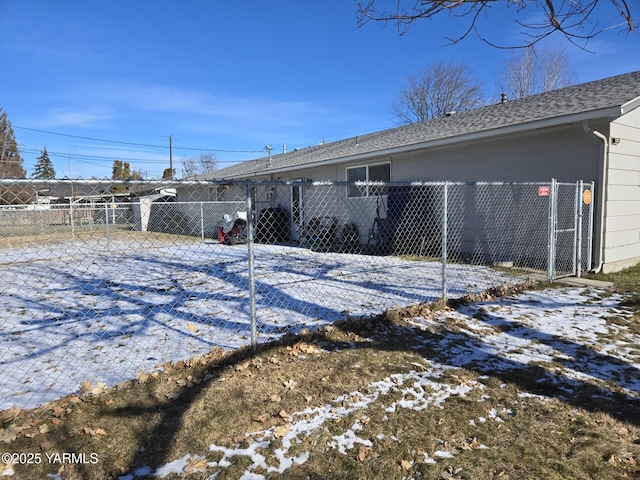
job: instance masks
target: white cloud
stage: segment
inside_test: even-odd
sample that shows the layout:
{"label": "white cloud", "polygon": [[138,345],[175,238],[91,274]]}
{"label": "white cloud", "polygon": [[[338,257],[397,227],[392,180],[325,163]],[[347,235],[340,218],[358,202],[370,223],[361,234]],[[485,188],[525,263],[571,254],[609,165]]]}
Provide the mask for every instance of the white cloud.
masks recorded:
{"label": "white cloud", "polygon": [[114,115],[105,108],[99,107],[92,107],[94,108],[84,109],[78,108],[74,109],[68,108],[52,108],[40,123],[52,128],[65,127],[94,127],[99,126],[105,122],[113,119]]}
{"label": "white cloud", "polygon": [[129,82],[122,82],[101,87],[102,95],[108,96],[113,101],[134,107],[140,111],[195,115],[237,121],[246,121],[268,117],[280,123],[300,124],[300,118],[307,118],[311,115],[328,115],[337,113],[329,108],[317,103],[304,100],[297,101],[260,98],[245,96],[215,95],[203,90],[181,88],[167,85],[151,85]]}
{"label": "white cloud", "polygon": [[103,120],[116,120],[124,125],[138,123],[136,127],[153,124],[163,134],[179,129],[186,133],[230,138],[230,140],[255,141],[261,142],[282,139],[292,145],[325,136],[334,136],[345,130],[352,130],[354,125],[362,124],[365,119],[342,106],[304,99],[293,100],[251,96],[218,95],[201,89],[192,89],[168,85],[123,81],[87,86],[77,92],[75,101],[87,104],[87,111],[105,115]]}

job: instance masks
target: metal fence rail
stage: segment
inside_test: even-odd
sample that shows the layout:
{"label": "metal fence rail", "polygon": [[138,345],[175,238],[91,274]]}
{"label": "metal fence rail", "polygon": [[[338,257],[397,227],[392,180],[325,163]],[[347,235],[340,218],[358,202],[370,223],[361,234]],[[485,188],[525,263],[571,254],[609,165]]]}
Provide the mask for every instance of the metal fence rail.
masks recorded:
{"label": "metal fence rail", "polygon": [[0,365],[0,410],[13,406],[31,407],[80,390],[96,390],[162,367],[167,363],[199,356],[214,348],[230,349],[329,324],[348,315],[365,317],[389,309],[480,291],[498,284],[519,282],[534,271],[553,279],[563,275],[577,275],[590,267],[592,205],[583,201],[592,184],[528,183],[461,183],[221,182],[207,181],[121,182],[102,180],[0,181],[0,266],[3,278]]}

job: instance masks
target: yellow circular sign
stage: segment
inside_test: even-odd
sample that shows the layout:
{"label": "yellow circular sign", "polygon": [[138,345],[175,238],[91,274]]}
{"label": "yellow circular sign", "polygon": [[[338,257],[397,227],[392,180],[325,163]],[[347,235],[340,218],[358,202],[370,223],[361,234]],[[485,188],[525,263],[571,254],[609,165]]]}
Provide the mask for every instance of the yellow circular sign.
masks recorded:
{"label": "yellow circular sign", "polygon": [[587,189],[583,191],[583,200],[584,204],[588,205],[591,203],[592,199],[592,194],[591,190]]}

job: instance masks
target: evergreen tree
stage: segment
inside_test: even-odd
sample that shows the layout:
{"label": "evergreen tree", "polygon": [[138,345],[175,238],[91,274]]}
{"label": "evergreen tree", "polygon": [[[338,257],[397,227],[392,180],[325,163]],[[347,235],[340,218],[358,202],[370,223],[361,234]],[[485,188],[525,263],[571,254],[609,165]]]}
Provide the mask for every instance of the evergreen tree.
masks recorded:
{"label": "evergreen tree", "polygon": [[0,178],[26,178],[26,172],[23,166],[23,160],[20,156],[11,123],[8,119],[7,115],[0,107]]}
{"label": "evergreen tree", "polygon": [[131,178],[130,164],[128,162],[124,162],[123,165],[122,179],[126,180],[130,180]]}
{"label": "evergreen tree", "polygon": [[120,160],[114,160],[112,171],[112,179],[117,180],[142,180],[147,174],[146,172],[139,169],[131,169],[130,162],[124,162]]}
{"label": "evergreen tree", "polygon": [[123,163],[121,160],[114,160],[113,166],[112,169],[112,179],[116,180],[120,180],[123,179],[124,170]]}
{"label": "evergreen tree", "polygon": [[[20,156],[11,123],[8,119],[7,115],[0,107],[0,178],[17,178],[22,179],[26,177],[26,172],[23,166],[23,160]],[[0,204],[7,204],[11,205],[31,203],[35,196],[34,188],[15,185],[8,186],[0,186]]]}
{"label": "evergreen tree", "polygon": [[[112,171],[112,180],[142,180],[145,175],[143,171],[135,169],[132,170],[129,162],[124,162],[120,160],[114,160]],[[115,193],[121,193],[126,191],[127,187],[123,185],[116,185],[112,187],[111,191]]]}
{"label": "evergreen tree", "polygon": [[[128,179],[126,175],[125,164],[127,172],[129,168],[129,164],[120,160],[114,160],[112,171],[112,180],[126,180]],[[114,193],[123,193],[126,191],[126,187],[123,185],[114,185],[110,190]]]}
{"label": "evergreen tree", "polygon": [[42,152],[41,156],[37,157],[37,162],[34,167],[33,177],[39,179],[54,179],[56,175],[53,165],[49,157],[47,150],[45,146]]}
{"label": "evergreen tree", "polygon": [[162,179],[165,180],[170,180],[174,178],[175,174],[175,169],[167,168],[165,168],[163,172]]}

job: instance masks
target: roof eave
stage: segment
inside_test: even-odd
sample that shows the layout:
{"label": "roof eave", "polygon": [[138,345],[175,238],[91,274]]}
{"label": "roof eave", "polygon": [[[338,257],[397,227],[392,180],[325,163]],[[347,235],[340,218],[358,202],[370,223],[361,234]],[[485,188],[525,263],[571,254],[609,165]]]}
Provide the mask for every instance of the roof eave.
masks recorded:
{"label": "roof eave", "polygon": [[256,170],[235,176],[230,178],[245,178],[250,176],[269,175],[333,165],[341,163],[353,163],[358,161],[375,159],[408,153],[429,148],[435,148],[458,143],[465,143],[481,141],[495,137],[517,134],[543,129],[582,123],[584,120],[607,119],[618,116],[640,106],[640,96],[624,105],[574,114],[556,117],[501,127],[470,133],[458,135],[412,144],[332,158],[324,160],[277,168],[269,168],[262,170]]}
{"label": "roof eave", "polygon": [[628,112],[637,108],[640,107],[640,97],[636,97],[621,106],[621,113],[628,113]]}

